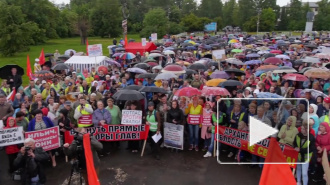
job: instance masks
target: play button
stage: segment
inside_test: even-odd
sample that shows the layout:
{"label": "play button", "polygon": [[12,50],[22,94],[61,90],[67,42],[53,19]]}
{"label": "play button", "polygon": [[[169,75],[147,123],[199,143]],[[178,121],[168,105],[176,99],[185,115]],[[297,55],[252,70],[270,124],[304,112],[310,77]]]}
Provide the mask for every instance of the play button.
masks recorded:
{"label": "play button", "polygon": [[249,116],[249,132],[250,130],[249,137],[249,146],[252,146],[261,141],[279,132],[278,131],[278,130],[270,126],[255,118],[251,116]]}

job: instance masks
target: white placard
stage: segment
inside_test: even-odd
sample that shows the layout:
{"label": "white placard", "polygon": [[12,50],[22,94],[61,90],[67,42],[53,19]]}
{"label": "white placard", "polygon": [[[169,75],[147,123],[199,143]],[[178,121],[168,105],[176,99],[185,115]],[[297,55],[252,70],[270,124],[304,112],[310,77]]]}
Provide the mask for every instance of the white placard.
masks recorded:
{"label": "white placard", "polygon": [[15,127],[13,128],[9,128],[1,129],[0,132],[0,147],[12,145],[23,143],[24,143],[23,127]]}
{"label": "white placard", "polygon": [[89,45],[88,48],[88,54],[90,57],[103,56],[102,45],[103,44],[97,44],[93,45]]}
{"label": "white placard", "polygon": [[142,44],[142,46],[146,46],[146,38],[142,38],[141,40]]}
{"label": "white placard", "polygon": [[4,126],[3,122],[4,121],[0,120],[0,128],[1,130]]}
{"label": "white placard", "polygon": [[126,125],[141,125],[142,123],[142,111],[138,110],[122,110],[122,117],[121,124]]}
{"label": "white placard", "polygon": [[213,49],[212,54],[215,58],[216,59],[223,59],[225,55],[225,50],[214,50]]}
{"label": "white placard", "polygon": [[164,122],[164,146],[166,147],[178,149],[183,150],[184,142],[183,134],[184,132],[184,126],[182,125],[178,125],[171,123]]}
{"label": "white placard", "polygon": [[241,43],[243,41],[243,37],[240,37],[239,40]]}
{"label": "white placard", "polygon": [[151,41],[157,41],[157,33],[152,33],[151,36]]}
{"label": "white placard", "polygon": [[330,53],[330,48],[326,47],[322,48],[322,53]]}

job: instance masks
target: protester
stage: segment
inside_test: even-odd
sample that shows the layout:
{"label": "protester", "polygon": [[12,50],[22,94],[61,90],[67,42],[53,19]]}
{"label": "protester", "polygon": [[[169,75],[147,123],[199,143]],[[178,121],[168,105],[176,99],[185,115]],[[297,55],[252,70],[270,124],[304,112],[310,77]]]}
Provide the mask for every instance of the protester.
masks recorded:
{"label": "protester", "polygon": [[156,142],[151,138],[156,134],[157,135],[161,134],[160,129],[161,131],[161,123],[156,119],[160,117],[158,112],[155,109],[154,104],[153,102],[149,102],[148,105],[148,109],[146,115],[146,124],[150,126],[149,136],[149,140],[152,152],[152,153],[158,161],[159,159],[160,161],[160,147],[159,145],[160,141]]}
{"label": "protester", "polygon": [[[5,150],[8,157],[9,165],[9,170],[8,170],[10,174],[14,172],[15,171],[14,164],[14,160],[16,159],[17,155],[20,150],[19,147],[20,149],[19,145],[8,145],[10,146],[5,146]],[[7,120],[7,126],[3,128],[5,129],[17,127],[15,118],[11,117],[10,116]]]}
{"label": "protester", "polygon": [[[77,121],[78,127],[89,127],[93,126],[92,117],[93,112],[94,112],[91,106],[92,105],[86,104],[86,99],[83,97],[82,96],[79,100],[80,104],[75,110],[74,114],[74,118],[79,121]],[[82,119],[83,117],[87,118],[87,121]]]}
{"label": "protester", "polygon": [[280,138],[279,142],[282,143],[287,144],[293,146],[294,139],[298,132],[297,128],[295,127],[296,123],[296,117],[292,116],[290,116],[287,120],[285,125],[282,126],[279,133],[278,132],[278,137]]}

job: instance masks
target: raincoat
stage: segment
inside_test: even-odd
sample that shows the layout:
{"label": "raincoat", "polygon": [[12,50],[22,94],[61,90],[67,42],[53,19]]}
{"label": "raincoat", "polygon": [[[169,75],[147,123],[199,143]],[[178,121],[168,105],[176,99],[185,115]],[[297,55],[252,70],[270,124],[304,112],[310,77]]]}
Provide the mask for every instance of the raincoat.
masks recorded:
{"label": "raincoat", "polygon": [[[292,116],[291,116],[286,120],[286,124],[282,126],[279,133],[278,132],[278,137],[280,138],[279,142],[285,144],[287,144],[293,146],[293,144],[295,137],[298,133],[298,129],[296,127],[296,117]],[[288,121],[291,117],[292,121],[292,123],[290,127],[288,127]],[[282,138],[282,136],[285,132],[286,135],[285,138]]]}

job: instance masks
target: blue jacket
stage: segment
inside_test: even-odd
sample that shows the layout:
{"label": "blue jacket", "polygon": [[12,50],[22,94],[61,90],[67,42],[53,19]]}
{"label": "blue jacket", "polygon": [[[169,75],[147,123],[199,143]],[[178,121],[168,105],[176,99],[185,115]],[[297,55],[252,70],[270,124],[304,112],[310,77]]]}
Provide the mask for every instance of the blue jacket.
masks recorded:
{"label": "blue jacket", "polygon": [[92,121],[95,127],[99,126],[99,124],[101,120],[105,120],[106,124],[111,124],[111,115],[109,111],[105,109],[104,108],[102,112],[100,109],[96,109],[93,113],[92,117]]}
{"label": "blue jacket", "polygon": [[[54,126],[54,125],[52,121],[47,117],[43,116],[42,118],[44,122],[45,123],[47,128],[55,127]],[[28,130],[26,131],[35,131],[35,126],[36,120],[35,118],[31,120],[28,125]]]}

